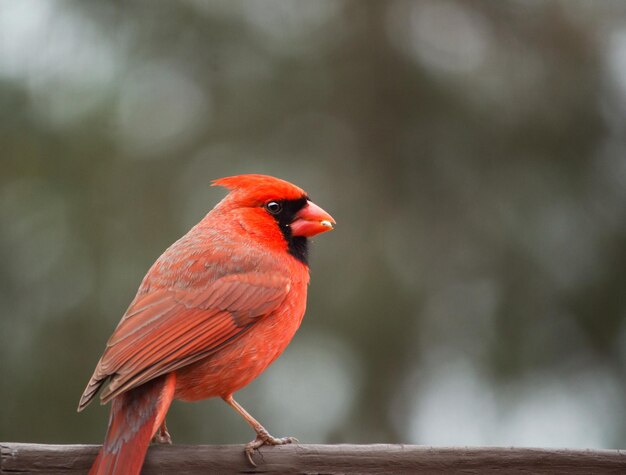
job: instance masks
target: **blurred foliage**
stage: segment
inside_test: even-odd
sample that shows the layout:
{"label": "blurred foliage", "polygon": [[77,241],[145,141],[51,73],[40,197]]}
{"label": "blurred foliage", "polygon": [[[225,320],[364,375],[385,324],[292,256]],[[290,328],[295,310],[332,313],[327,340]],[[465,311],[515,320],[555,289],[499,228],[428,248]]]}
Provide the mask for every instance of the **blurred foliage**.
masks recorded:
{"label": "blurred foliage", "polygon": [[[142,276],[157,256],[222,198],[223,191],[208,187],[210,179],[245,172],[270,173],[301,185],[338,220],[337,231],[315,240],[309,307],[303,326],[284,356],[239,396],[242,403],[276,435],[294,435],[304,442],[383,442],[618,447],[626,445],[626,4],[621,1],[460,1],[263,1],[98,2],[24,0],[0,4],[0,392],[0,439],[39,442],[101,442],[109,410],[95,406],[77,416],[75,406],[107,339],[134,294]],[[247,425],[220,400],[174,405],[167,420],[176,443],[243,443],[253,436]]]}

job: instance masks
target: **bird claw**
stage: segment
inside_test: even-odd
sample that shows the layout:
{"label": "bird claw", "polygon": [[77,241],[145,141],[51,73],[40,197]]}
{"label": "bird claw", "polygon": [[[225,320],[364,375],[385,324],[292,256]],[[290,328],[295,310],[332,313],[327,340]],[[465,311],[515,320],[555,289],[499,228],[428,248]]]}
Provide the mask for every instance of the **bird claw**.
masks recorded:
{"label": "bird claw", "polygon": [[172,440],[171,436],[167,430],[159,429],[153,438],[153,442],[159,444],[165,444],[170,445],[172,444]]}
{"label": "bird claw", "polygon": [[250,464],[256,467],[257,466],[253,459],[254,451],[264,445],[284,445],[294,443],[299,443],[299,440],[293,437],[275,438],[265,431],[263,431],[258,433],[257,437],[252,441],[245,445],[245,452],[247,457]]}

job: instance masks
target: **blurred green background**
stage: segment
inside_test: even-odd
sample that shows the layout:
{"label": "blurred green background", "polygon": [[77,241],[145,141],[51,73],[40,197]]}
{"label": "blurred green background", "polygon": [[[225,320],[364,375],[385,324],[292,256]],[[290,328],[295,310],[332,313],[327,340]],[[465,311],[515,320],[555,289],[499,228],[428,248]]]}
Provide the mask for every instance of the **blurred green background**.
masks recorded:
{"label": "blurred green background", "polygon": [[[302,328],[282,358],[237,397],[275,436],[295,435],[303,442],[399,442],[427,444],[626,447],[626,3],[620,0],[394,1],[169,1],[101,2],[24,0],[0,3],[0,441],[99,443],[103,438],[109,411],[95,404],[79,415],[74,409],[108,338],[150,265],[167,246],[203,217],[225,193],[208,185],[213,178],[242,173],[266,173],[289,179],[303,188],[338,221],[337,230],[314,239],[309,307]],[[254,436],[243,420],[220,400],[173,404],[168,421],[175,443],[245,443]]]}

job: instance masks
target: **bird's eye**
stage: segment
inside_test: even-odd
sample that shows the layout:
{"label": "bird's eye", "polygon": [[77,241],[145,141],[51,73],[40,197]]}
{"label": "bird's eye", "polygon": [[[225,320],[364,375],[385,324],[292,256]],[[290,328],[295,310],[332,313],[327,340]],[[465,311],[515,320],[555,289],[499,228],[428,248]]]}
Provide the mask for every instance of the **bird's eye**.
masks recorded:
{"label": "bird's eye", "polygon": [[265,204],[265,207],[268,212],[274,215],[278,214],[282,211],[282,207],[281,203],[274,201],[270,201]]}

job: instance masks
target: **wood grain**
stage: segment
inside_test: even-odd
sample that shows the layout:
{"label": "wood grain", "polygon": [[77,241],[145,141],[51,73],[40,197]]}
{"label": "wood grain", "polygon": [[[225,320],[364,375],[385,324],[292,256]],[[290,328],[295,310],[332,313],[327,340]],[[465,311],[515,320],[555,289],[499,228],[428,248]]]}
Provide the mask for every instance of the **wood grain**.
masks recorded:
{"label": "wood grain", "polygon": [[[256,473],[271,474],[383,474],[416,473],[459,474],[626,474],[626,453],[618,450],[582,450],[527,448],[440,447],[377,444],[373,445],[296,445],[262,448],[255,458],[258,467],[251,466],[245,459],[242,445],[207,446],[174,445],[170,446],[153,446],[149,450],[142,474],[147,475],[189,475],[213,473],[228,474]],[[1,451],[0,474],[86,474],[99,448],[94,445],[49,445],[18,443],[0,443]]]}

